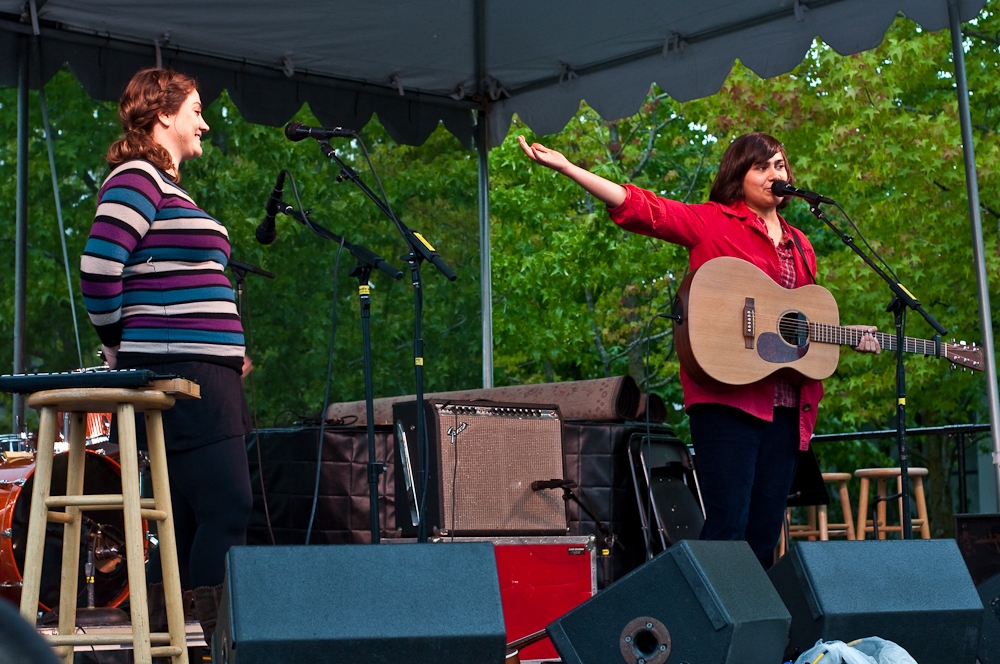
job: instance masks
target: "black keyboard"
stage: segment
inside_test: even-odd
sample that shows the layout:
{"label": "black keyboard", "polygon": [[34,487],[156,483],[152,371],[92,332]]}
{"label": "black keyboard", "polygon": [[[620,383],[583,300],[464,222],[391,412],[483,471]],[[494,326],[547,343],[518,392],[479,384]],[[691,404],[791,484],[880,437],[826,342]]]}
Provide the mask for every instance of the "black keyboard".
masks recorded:
{"label": "black keyboard", "polygon": [[146,386],[155,380],[178,378],[176,374],[159,374],[153,371],[137,369],[121,370],[96,369],[81,371],[53,373],[19,374],[0,376],[0,392],[27,394],[45,390],[83,388],[119,388],[132,389]]}

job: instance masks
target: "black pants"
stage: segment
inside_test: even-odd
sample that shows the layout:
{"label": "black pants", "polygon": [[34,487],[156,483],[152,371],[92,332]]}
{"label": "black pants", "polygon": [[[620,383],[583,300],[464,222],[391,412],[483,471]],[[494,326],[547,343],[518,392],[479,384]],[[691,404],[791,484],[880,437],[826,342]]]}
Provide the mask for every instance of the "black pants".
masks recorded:
{"label": "black pants", "polygon": [[774,422],[766,422],[732,407],[715,404],[696,404],[688,409],[700,487],[707,518],[700,538],[704,540],[746,540],[766,570],[773,564],[775,547],[781,532],[788,495],[796,470],[799,442],[799,418],[797,408],[775,408]]}
{"label": "black pants", "polygon": [[[252,508],[252,494],[244,436],[237,436],[194,449],[167,453],[168,470],[182,586],[187,589],[221,584],[224,579],[224,558],[230,546],[246,544],[246,531]],[[150,581],[157,581],[160,570],[158,560],[150,560]]]}

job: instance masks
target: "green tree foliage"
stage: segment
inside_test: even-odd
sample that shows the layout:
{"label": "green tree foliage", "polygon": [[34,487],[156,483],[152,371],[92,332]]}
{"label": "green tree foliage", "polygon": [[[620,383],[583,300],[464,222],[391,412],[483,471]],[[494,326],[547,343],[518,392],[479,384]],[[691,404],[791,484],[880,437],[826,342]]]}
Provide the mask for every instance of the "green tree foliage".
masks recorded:
{"label": "green tree foliage", "polygon": [[[519,133],[565,152],[571,160],[607,177],[692,203],[706,200],[716,166],[731,138],[748,131],[764,130],[784,140],[798,183],[836,198],[903,282],[956,337],[978,341],[980,333],[949,33],[926,33],[901,16],[878,49],[845,58],[818,41],[791,74],[764,81],[737,63],[718,95],[680,104],[653,87],[639,114],[616,121],[603,121],[586,104],[561,134],[537,138],[516,120],[508,139],[490,154],[496,384],[582,379],[627,373],[666,398],[672,424],[685,431],[670,322],[653,316],[666,312],[688,264],[684,249],[619,230],[584,192],[566,179],[528,162],[515,142]],[[289,144],[277,129],[246,124],[225,94],[206,108],[210,131],[204,156],[183,167],[183,183],[200,205],[228,225],[235,257],[278,273],[273,283],[251,274],[247,279],[255,364],[253,390],[261,425],[318,413],[323,397],[335,280],[337,327],[331,400],[356,400],[364,396],[357,283],[346,275],[355,262],[344,252],[335,275],[336,247],[285,217],[279,219],[279,240],[265,248],[252,238],[278,169],[289,169],[315,221],[378,252],[400,268],[404,246],[389,221],[349,182],[337,182],[338,170],[309,142]],[[394,209],[407,224],[424,233],[461,276],[451,284],[430,267],[424,268],[426,371],[428,391],[480,385],[480,297],[475,157],[440,127],[421,148],[398,146],[374,120],[363,133]],[[77,364],[37,96],[31,95],[28,351],[31,370],[63,371]],[[74,279],[93,213],[96,191],[108,171],[102,153],[118,132],[114,105],[90,101],[65,70],[46,85]],[[1000,93],[997,74],[1000,23],[990,4],[965,34],[992,301],[996,294]],[[893,357],[860,355],[844,349],[838,372],[828,382],[817,432],[893,427]],[[891,333],[888,290],[796,200],[785,216],[808,233],[820,257],[819,282],[836,294],[843,323],[869,323]],[[376,397],[412,393],[412,293],[408,274],[400,283],[374,273],[372,318]],[[945,361],[909,356],[907,360],[909,426],[987,421],[983,376],[951,372]],[[0,90],[0,215],[8,221],[0,245],[0,260],[13,267],[16,90]],[[950,527],[953,440],[914,440],[916,463],[930,466],[935,529]],[[818,449],[824,468],[843,470],[890,463],[891,443],[826,445]],[[12,338],[13,269],[1,274],[0,337]],[[344,142],[337,150],[374,187],[360,145]],[[99,346],[76,294],[86,356]],[[925,339],[934,333],[919,317],[909,316],[907,333]],[[11,367],[11,347],[0,347],[0,363]],[[306,107],[295,119],[316,123]]]}

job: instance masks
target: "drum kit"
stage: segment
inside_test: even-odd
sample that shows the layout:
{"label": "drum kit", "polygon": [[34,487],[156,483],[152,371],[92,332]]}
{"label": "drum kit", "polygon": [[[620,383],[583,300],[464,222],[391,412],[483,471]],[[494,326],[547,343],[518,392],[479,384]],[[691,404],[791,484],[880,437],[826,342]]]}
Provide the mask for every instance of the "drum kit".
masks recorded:
{"label": "drum kit", "polygon": [[[14,434],[0,435],[0,596],[16,604],[20,602],[22,576],[35,461],[33,436]],[[81,546],[78,607],[119,607],[129,596],[123,532],[124,527],[122,511],[84,511]],[[88,418],[84,493],[121,493],[121,475],[116,446],[110,445],[111,413],[89,413]],[[51,522],[47,527],[38,611],[45,613],[58,607],[63,537],[63,525]],[[52,495],[61,495],[65,492],[69,443],[57,440],[52,479]],[[150,538],[144,521],[147,556]]]}

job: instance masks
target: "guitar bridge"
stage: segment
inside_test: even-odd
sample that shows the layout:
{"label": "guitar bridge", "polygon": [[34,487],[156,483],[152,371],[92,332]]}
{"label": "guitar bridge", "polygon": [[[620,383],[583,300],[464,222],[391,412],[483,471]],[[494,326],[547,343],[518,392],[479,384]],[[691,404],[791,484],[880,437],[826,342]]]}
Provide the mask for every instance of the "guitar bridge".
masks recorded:
{"label": "guitar bridge", "polygon": [[748,297],[745,300],[745,305],[743,314],[744,322],[743,334],[745,341],[745,349],[754,349],[754,319],[755,303],[754,298]]}

